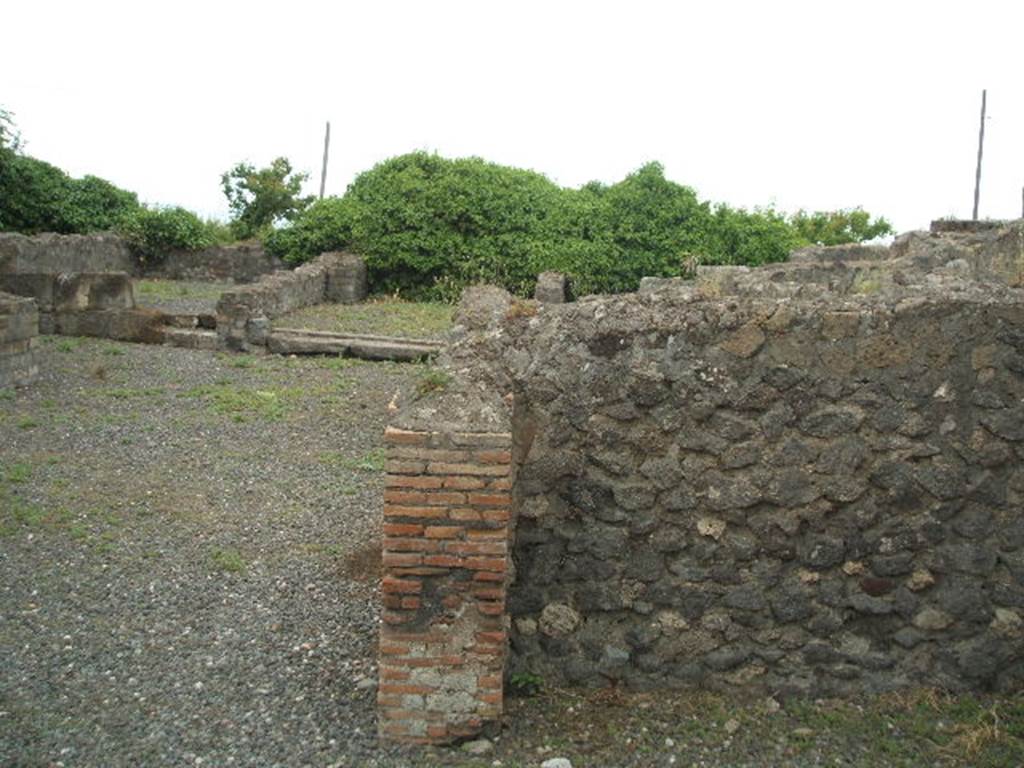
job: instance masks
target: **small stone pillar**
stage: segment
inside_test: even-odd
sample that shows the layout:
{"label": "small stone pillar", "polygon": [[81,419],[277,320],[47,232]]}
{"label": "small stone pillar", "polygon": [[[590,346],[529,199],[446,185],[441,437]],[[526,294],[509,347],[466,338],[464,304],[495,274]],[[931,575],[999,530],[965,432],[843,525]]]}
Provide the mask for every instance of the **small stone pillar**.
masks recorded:
{"label": "small stone pillar", "polygon": [[28,385],[37,378],[39,370],[36,355],[36,347],[39,330],[39,315],[35,300],[4,293],[0,293],[0,389]]}
{"label": "small stone pillar", "polygon": [[503,673],[507,649],[505,602],[510,569],[512,442],[509,432],[411,431],[390,427],[385,434],[388,455],[383,527],[382,580],[383,609],[379,651],[379,726],[381,738],[410,743],[445,743],[478,734],[485,725],[501,717],[503,699]]}
{"label": "small stone pillar", "polygon": [[368,290],[366,264],[361,258],[353,254],[342,252],[328,254],[332,257],[327,262],[327,276],[325,296],[328,302],[351,304],[361,302],[366,298]]}
{"label": "small stone pillar", "polygon": [[569,278],[563,273],[549,271],[541,273],[538,277],[535,288],[534,297],[538,302],[560,304],[571,300],[571,286]]}

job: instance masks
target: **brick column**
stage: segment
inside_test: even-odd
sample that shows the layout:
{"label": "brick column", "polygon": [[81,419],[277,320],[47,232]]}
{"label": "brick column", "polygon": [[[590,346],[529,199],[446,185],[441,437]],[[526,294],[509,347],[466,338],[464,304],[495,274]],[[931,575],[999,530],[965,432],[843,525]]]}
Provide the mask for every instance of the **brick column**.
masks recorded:
{"label": "brick column", "polygon": [[487,723],[501,717],[503,693],[502,684],[507,645],[505,599],[510,567],[512,456],[511,434],[409,431],[390,428],[384,433],[388,452],[386,489],[384,494],[382,612],[379,657],[379,729],[382,738],[413,743],[442,743],[475,735]]}

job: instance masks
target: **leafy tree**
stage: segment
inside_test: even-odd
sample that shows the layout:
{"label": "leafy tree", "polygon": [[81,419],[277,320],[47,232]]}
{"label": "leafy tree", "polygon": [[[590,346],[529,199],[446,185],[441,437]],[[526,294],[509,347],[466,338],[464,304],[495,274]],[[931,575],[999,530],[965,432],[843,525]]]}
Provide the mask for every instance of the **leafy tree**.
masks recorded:
{"label": "leafy tree", "polygon": [[14,152],[19,151],[21,144],[21,137],[19,132],[13,119],[13,114],[0,106],[0,152],[7,150]]}
{"label": "leafy tree", "polygon": [[274,225],[284,221],[293,221],[310,203],[313,197],[300,197],[302,185],[308,178],[309,174],[294,172],[290,163],[285,157],[278,157],[267,167],[259,169],[248,163],[240,163],[222,175],[221,183],[232,213],[232,226],[239,238],[250,238],[269,231]]}
{"label": "leafy tree", "polygon": [[860,208],[844,210],[807,212],[802,209],[790,217],[790,223],[799,236],[808,244],[833,245],[863,242],[894,233],[893,227],[885,218],[879,217],[873,219],[869,213]]}

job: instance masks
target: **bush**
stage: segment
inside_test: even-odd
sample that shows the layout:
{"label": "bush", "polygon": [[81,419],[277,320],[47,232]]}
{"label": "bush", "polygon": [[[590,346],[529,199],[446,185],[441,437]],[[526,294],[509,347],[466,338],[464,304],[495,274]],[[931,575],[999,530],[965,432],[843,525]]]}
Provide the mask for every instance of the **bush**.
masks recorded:
{"label": "bush", "polygon": [[181,207],[153,208],[140,207],[120,224],[119,231],[129,244],[136,256],[144,263],[155,263],[162,259],[169,250],[196,250],[214,245],[214,237],[210,226],[193,213]]}
{"label": "bush", "polygon": [[355,178],[344,197],[315,202],[291,227],[271,233],[264,242],[270,253],[297,264],[328,250],[351,248],[365,257],[373,290],[416,297],[450,299],[467,283],[491,282],[528,296],[539,271],[556,270],[571,274],[579,294],[636,290],[641,276],[678,276],[688,256],[710,264],[760,264],[784,260],[791,250],[807,243],[787,217],[770,209],[749,211],[701,202],[693,190],[665,179],[662,165],[650,162],[615,185],[592,182],[579,189],[563,189],[538,173],[492,164],[476,158],[450,160],[420,151],[388,160]]}
{"label": "bush", "polygon": [[81,234],[112,229],[126,216],[134,212],[139,207],[135,194],[121,189],[107,181],[92,175],[75,180],[58,168],[41,160],[6,149],[0,149],[0,229],[32,234],[43,232],[53,232],[63,234]]}

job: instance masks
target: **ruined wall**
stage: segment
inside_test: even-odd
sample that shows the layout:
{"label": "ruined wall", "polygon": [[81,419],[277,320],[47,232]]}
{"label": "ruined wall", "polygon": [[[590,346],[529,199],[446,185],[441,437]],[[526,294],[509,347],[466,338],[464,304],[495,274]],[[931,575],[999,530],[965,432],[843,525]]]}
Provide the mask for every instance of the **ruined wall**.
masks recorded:
{"label": "ruined wall", "polygon": [[168,253],[156,264],[142,268],[143,276],[176,280],[251,283],[263,276],[285,268],[284,262],[266,253],[260,243],[241,243],[227,246],[216,246],[196,251],[173,251]]}
{"label": "ruined wall", "polygon": [[38,332],[38,314],[34,300],[0,292],[0,390],[29,384],[38,376],[38,365],[36,359],[36,347]]}
{"label": "ruined wall", "polygon": [[217,304],[217,331],[224,344],[233,349],[247,349],[265,345],[271,320],[294,310],[321,303],[328,299],[357,301],[366,296],[366,270],[361,260],[349,253],[323,253],[314,260],[290,272],[281,272],[263,277],[256,283],[223,293]]}
{"label": "ruined wall", "polygon": [[248,283],[284,267],[283,263],[267,254],[259,243],[247,243],[225,246],[217,246],[197,251],[170,251],[154,264],[141,265],[122,238],[108,234],[82,235],[45,234],[30,236],[13,233],[0,233],[0,274],[63,274],[119,272],[139,277],[202,281],[223,281]]}
{"label": "ruined wall", "polygon": [[517,577],[508,597],[512,620],[511,671],[528,671],[556,683],[600,685],[615,681],[642,688],[695,684],[829,695],[921,684],[958,688],[1018,688],[1024,680],[1024,467],[1024,304],[1018,296],[982,291],[952,298],[927,292],[892,303],[879,299],[785,301],[682,292],[592,300],[505,321],[501,358],[514,393],[523,454],[517,482],[519,517],[514,556]]}

